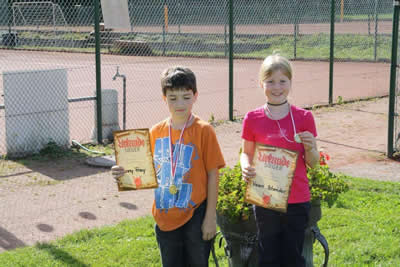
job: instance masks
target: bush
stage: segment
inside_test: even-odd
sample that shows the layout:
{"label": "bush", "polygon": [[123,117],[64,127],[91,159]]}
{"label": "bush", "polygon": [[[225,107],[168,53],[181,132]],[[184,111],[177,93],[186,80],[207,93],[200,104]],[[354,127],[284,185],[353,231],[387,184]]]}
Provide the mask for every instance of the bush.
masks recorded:
{"label": "bush", "polygon": [[[219,189],[217,207],[217,212],[222,215],[228,218],[233,222],[237,222],[243,220],[247,220],[252,213],[252,205],[244,201],[246,189],[246,182],[242,178],[240,163],[238,163],[232,168],[227,167],[221,170],[221,174],[219,180]],[[340,193],[345,192],[349,189],[348,185],[345,181],[346,175],[332,173],[329,169],[327,162],[330,159],[328,154],[320,152],[320,164],[312,169],[310,168],[307,169],[307,175],[309,179],[311,198],[312,203],[319,200],[327,203],[330,208],[338,197]]]}
{"label": "bush", "polygon": [[312,169],[308,167],[307,174],[309,181],[311,197],[311,201],[320,200],[326,202],[330,208],[338,197],[340,193],[345,192],[349,189],[348,185],[344,179],[346,176],[342,174],[338,174],[332,173],[329,169],[328,165],[318,165]]}
{"label": "bush", "polygon": [[227,217],[233,222],[237,222],[243,220],[247,220],[252,212],[252,205],[244,201],[245,194],[246,190],[246,182],[242,178],[241,169],[240,164],[236,164],[233,168],[227,167],[221,170],[221,174],[219,180],[219,189],[217,207],[217,212],[222,215]]}
{"label": "bush", "polygon": [[342,174],[337,174],[330,172],[327,162],[330,160],[330,156],[326,153],[319,151],[319,165],[313,168],[307,168],[307,175],[309,179],[309,183],[311,196],[311,201],[315,201],[317,200],[324,201],[331,207],[338,197],[340,193],[347,191],[349,188],[347,184],[344,179],[346,176]]}

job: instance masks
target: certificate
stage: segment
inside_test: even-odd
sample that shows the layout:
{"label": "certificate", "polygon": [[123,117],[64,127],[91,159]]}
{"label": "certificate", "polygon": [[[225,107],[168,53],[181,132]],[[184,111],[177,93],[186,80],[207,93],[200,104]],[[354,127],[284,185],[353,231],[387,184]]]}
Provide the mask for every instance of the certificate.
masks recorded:
{"label": "certificate", "polygon": [[120,191],[142,189],[154,188],[158,187],[151,149],[149,130],[147,129],[130,129],[132,130],[117,131],[113,132],[115,152],[116,164],[123,167],[125,171],[125,174],[119,178],[118,185],[118,190]]}
{"label": "certificate", "polygon": [[297,161],[298,153],[294,151],[276,147],[260,144],[256,144],[255,154],[253,160],[254,166],[256,170],[256,177],[248,183],[245,196],[245,201],[262,207],[286,213],[291,186]]}

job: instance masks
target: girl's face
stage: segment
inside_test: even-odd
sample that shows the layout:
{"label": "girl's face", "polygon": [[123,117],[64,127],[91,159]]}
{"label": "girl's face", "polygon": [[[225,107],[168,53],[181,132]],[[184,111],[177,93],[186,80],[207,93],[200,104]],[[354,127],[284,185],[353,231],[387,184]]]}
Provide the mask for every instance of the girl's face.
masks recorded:
{"label": "girl's face", "polygon": [[262,82],[262,86],[264,90],[264,93],[266,97],[268,102],[274,104],[279,104],[285,102],[287,99],[287,97],[291,88],[291,82],[287,76],[280,70],[279,70],[272,72],[272,75]]}

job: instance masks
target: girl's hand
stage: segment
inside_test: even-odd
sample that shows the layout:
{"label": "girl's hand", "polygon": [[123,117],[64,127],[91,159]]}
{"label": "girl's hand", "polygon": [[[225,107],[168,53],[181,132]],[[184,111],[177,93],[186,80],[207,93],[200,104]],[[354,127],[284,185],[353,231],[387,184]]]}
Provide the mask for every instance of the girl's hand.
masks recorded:
{"label": "girl's hand", "polygon": [[316,150],[317,149],[316,140],[314,136],[310,132],[306,131],[298,133],[298,134],[304,146],[304,148],[306,151],[310,151],[314,149]]}
{"label": "girl's hand", "polygon": [[112,166],[111,170],[112,174],[113,179],[114,177],[115,182],[118,182],[118,179],[124,175],[125,171],[123,167],[117,165],[113,165],[115,166]]}
{"label": "girl's hand", "polygon": [[246,181],[247,182],[251,181],[249,180],[255,178],[256,174],[256,171],[254,167],[248,166],[246,167],[242,167],[242,179]]}

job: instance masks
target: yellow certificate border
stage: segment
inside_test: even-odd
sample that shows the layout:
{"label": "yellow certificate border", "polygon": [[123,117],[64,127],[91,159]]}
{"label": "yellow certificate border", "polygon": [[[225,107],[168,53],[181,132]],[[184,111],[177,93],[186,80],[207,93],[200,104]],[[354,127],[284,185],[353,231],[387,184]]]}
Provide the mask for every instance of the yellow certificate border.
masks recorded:
{"label": "yellow certificate border", "polygon": [[[136,136],[141,136],[145,141],[145,158],[151,162],[149,164],[151,169],[148,173],[153,179],[149,183],[143,184],[136,184],[133,181],[132,184],[123,184],[120,179],[118,183],[118,191],[136,190],[145,189],[157,188],[158,184],[154,164],[150,139],[150,133],[148,128],[141,128],[139,129],[131,129],[119,131],[114,131],[113,133],[116,164],[120,166],[121,160],[123,153],[119,153],[118,140],[122,137],[129,135]],[[126,173],[125,176],[133,176],[128,173]],[[129,166],[121,166],[125,169]]]}
{"label": "yellow certificate border", "polygon": [[[293,179],[297,164],[298,155],[299,155],[298,151],[291,150],[258,143],[257,142],[253,159],[253,165],[256,169],[256,177],[248,182],[246,189],[245,200],[247,202],[255,205],[285,213],[287,212],[288,199],[290,194]],[[276,194],[267,188],[265,188],[265,184],[276,184],[276,181],[282,179],[282,178],[278,176],[270,177],[271,173],[276,175],[280,173],[276,172],[262,170],[266,168],[264,163],[259,161],[257,155],[258,157],[259,152],[268,152],[266,151],[276,152],[276,154],[286,155],[290,160],[287,172],[284,177],[286,177],[288,181],[284,181],[284,187],[273,191],[281,190],[285,192],[280,201],[272,203],[270,201],[271,195]],[[262,193],[262,196],[258,193],[261,189]]]}

